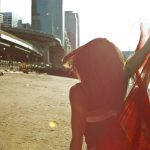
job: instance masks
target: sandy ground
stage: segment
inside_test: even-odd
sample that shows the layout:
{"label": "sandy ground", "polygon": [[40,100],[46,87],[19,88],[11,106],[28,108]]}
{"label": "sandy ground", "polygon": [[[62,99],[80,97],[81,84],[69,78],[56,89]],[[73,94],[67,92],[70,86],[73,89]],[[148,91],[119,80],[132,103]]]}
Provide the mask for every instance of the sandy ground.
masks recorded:
{"label": "sandy ground", "polygon": [[0,150],[67,150],[69,146],[70,137],[71,133],[70,126],[70,108],[68,96],[68,92],[70,87],[78,81],[78,80],[61,77],[53,76],[45,74],[41,74],[31,73],[27,74],[21,73],[5,73],[4,76],[0,76]]}
{"label": "sandy ground", "polygon": [[[70,124],[70,108],[68,95],[69,89],[73,84],[77,83],[78,80],[61,77],[53,76],[45,74],[41,74],[31,73],[27,74],[23,73],[8,73],[4,73],[4,76],[0,76],[0,150],[69,150],[69,145],[71,133]],[[85,143],[83,148],[85,150]]]}

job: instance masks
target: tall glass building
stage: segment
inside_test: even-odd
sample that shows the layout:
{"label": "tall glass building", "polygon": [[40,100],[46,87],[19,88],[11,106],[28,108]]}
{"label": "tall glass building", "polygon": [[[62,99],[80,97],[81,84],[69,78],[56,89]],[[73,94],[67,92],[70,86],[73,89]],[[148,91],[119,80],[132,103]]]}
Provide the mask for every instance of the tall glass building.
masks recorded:
{"label": "tall glass building", "polygon": [[64,33],[63,16],[63,4],[62,0],[32,0],[32,27],[34,30],[42,32],[53,35],[60,39],[63,45],[63,40],[64,38],[63,33]]}
{"label": "tall glass building", "polygon": [[78,48],[80,44],[79,41],[80,41],[79,28],[79,17],[78,13],[74,13],[71,11],[65,11],[65,29],[69,39],[71,43],[71,48],[72,50]]}
{"label": "tall glass building", "polygon": [[15,14],[11,12],[5,12],[1,13],[3,16],[3,20],[2,27],[13,27],[11,28],[19,27],[19,22],[21,21],[22,23],[22,18]]}
{"label": "tall glass building", "polygon": [[0,28],[1,30],[1,25],[3,21],[3,15],[1,13],[1,0],[0,1]]}

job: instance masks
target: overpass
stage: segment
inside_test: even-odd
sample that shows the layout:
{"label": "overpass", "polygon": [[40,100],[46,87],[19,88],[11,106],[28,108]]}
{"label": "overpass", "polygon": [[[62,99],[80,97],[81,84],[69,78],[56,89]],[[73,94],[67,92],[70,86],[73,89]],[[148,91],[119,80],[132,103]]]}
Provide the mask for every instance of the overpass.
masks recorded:
{"label": "overpass", "polygon": [[61,44],[60,40],[56,37],[55,36],[44,33],[31,30],[16,28],[2,28],[3,30],[20,38],[30,43],[36,47],[41,54],[42,52],[43,58],[44,63],[53,64],[55,66],[60,66],[61,64],[61,60],[65,53],[65,51],[62,45]]}
{"label": "overpass", "polygon": [[9,60],[24,61],[32,62],[33,61],[42,61],[42,57],[43,57],[42,53],[41,53],[31,44],[25,41],[20,38],[17,37],[2,30],[0,30],[0,58],[3,59]]}

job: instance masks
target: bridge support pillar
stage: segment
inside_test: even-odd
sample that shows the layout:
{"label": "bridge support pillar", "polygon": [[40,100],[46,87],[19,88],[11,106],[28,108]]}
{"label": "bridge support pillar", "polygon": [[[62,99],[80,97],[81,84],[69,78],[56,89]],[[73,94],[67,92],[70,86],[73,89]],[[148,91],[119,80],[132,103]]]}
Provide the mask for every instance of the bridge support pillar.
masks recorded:
{"label": "bridge support pillar", "polygon": [[50,58],[49,45],[48,43],[44,43],[42,44],[43,54],[43,60],[45,64],[49,64],[50,62]]}

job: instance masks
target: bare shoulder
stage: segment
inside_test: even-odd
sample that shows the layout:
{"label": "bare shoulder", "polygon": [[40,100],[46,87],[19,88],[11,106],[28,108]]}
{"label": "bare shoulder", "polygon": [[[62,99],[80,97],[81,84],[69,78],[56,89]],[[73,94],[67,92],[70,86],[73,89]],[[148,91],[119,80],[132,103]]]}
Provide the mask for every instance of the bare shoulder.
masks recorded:
{"label": "bare shoulder", "polygon": [[87,99],[82,87],[79,82],[78,84],[76,84],[70,88],[69,96],[70,100],[71,108],[81,112],[86,110],[87,108]]}
{"label": "bare shoulder", "polygon": [[76,84],[70,88],[69,96],[70,100],[71,101],[75,99],[77,102],[77,99],[84,99],[85,101],[85,94],[84,94],[82,86],[81,87],[80,83],[78,83]]}

